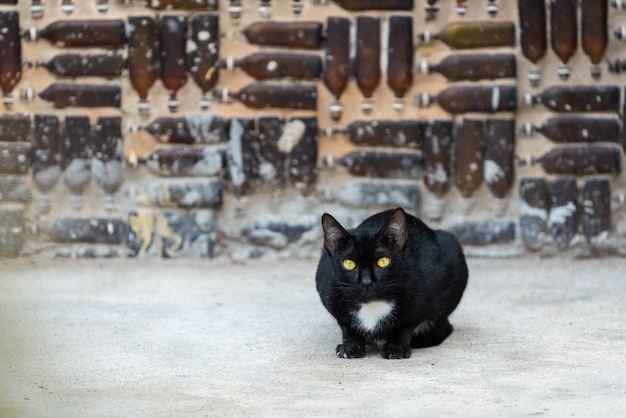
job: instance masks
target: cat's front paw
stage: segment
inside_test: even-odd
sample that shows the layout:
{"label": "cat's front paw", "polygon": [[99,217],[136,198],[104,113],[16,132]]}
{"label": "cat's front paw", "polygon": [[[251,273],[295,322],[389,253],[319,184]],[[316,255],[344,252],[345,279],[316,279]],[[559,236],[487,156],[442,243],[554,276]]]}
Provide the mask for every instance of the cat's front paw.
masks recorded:
{"label": "cat's front paw", "polygon": [[388,343],[383,346],[382,357],[386,359],[403,359],[410,358],[411,354],[411,346],[400,346]]}
{"label": "cat's front paw", "polygon": [[341,358],[351,359],[354,358],[361,358],[365,356],[365,347],[356,343],[346,343],[344,344],[339,344],[336,348],[336,355]]}

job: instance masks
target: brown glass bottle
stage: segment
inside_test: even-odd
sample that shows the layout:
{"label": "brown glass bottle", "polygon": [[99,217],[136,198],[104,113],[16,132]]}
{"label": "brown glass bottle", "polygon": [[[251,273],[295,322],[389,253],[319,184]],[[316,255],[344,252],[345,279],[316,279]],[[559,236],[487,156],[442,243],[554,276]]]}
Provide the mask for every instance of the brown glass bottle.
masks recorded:
{"label": "brown glass bottle", "polygon": [[39,204],[39,209],[41,213],[45,213],[49,211],[50,207],[50,202],[49,193],[56,184],[61,173],[61,146],[62,142],[59,121],[56,115],[47,115],[35,114],[33,120],[34,124],[32,144],[32,161],[33,179],[36,186],[42,193]]}
{"label": "brown glass bottle", "polygon": [[539,132],[552,141],[556,143],[597,142],[619,142],[621,129],[619,120],[615,118],[585,117],[574,115],[562,115],[555,116],[547,120],[539,126],[533,126],[527,123],[523,127],[523,133],[530,134],[534,131]]}
{"label": "brown glass bottle", "polygon": [[73,205],[76,210],[82,208],[82,195],[84,191],[88,186],[91,180],[91,164],[92,150],[91,129],[89,117],[68,115],[65,119],[63,135],[62,160],[62,166],[64,170],[64,181],[73,194]]}
{"label": "brown glass bottle", "polygon": [[195,147],[181,146],[170,147],[157,149],[140,162],[144,162],[151,172],[157,175],[166,177],[179,176],[212,176],[221,175],[224,165],[224,153],[222,148],[214,146]]}
{"label": "brown glass bottle", "polygon": [[170,98],[168,102],[168,107],[171,112],[175,112],[179,105],[176,95],[187,81],[186,62],[187,25],[187,18],[183,16],[165,15],[160,18],[159,27],[160,65],[161,75],[161,79],[165,87],[170,93]]}
{"label": "brown glass bottle", "polygon": [[[284,140],[283,136],[285,124],[285,119],[282,117],[260,117],[257,123],[258,136],[257,149],[257,158],[259,166],[259,176],[264,184],[272,186],[285,182],[286,177],[286,168],[287,158],[291,146],[299,140],[300,136],[289,139],[289,144],[283,144]],[[296,134],[301,135],[305,132],[301,129]]]}
{"label": "brown glass bottle", "polygon": [[322,62],[319,55],[297,53],[269,52],[262,51],[251,54],[241,59],[226,58],[224,65],[227,69],[240,68],[249,75],[257,80],[266,80],[286,78],[299,79],[318,79],[322,72]]}
{"label": "brown glass bottle", "polygon": [[592,69],[592,76],[596,79],[600,77],[600,68],[597,66],[602,59],[606,50],[608,42],[608,1],[581,0],[581,42],[584,53],[588,55],[594,67]]}
{"label": "brown glass bottle", "polygon": [[620,149],[616,147],[597,145],[579,145],[575,146],[567,146],[554,148],[538,158],[530,160],[532,164],[540,164],[546,173],[551,174],[574,175],[609,174],[619,174],[621,171]]}
{"label": "brown glass bottle", "polygon": [[419,97],[419,105],[425,107],[430,106],[431,103],[435,103],[451,114],[457,114],[469,112],[485,112],[490,113],[502,111],[514,111],[516,108],[516,85],[510,85],[480,86],[464,85],[449,87],[433,97],[427,94],[422,93]]}
{"label": "brown glass bottle", "polygon": [[548,222],[550,231],[554,241],[560,250],[566,249],[571,241],[577,233],[579,224],[579,217],[578,190],[575,178],[565,178],[554,181],[550,188],[550,209]]}
{"label": "brown glass bottle", "polygon": [[[434,194],[437,198],[441,198],[448,190],[450,185],[451,171],[451,149],[453,141],[454,127],[453,122],[446,120],[428,120],[425,125],[423,147],[424,171],[424,183],[429,191]],[[437,218],[441,215],[440,213],[430,217]]]}
{"label": "brown glass bottle", "polygon": [[22,56],[21,37],[19,27],[19,13],[15,11],[0,11],[0,29],[2,32],[0,38],[0,84],[2,88],[4,106],[8,109],[12,108],[13,100],[11,94],[14,88],[20,80],[22,75]]}
{"label": "brown glass bottle", "polygon": [[590,179],[585,181],[582,193],[582,208],[581,221],[583,233],[588,242],[593,242],[594,239],[604,233],[608,233],[611,228],[611,191],[610,182],[606,179]]}
{"label": "brown glass bottle", "polygon": [[6,113],[4,114],[0,114],[0,142],[26,142],[30,141],[30,136],[31,126],[29,114],[17,113]]}
{"label": "brown glass bottle", "polygon": [[117,116],[111,117],[99,117],[96,124],[93,128],[92,136],[93,140],[93,153],[92,170],[96,183],[109,195],[106,204],[106,208],[110,211],[111,205],[112,195],[117,192],[123,181],[123,139],[121,127],[121,118]]}
{"label": "brown glass bottle", "polygon": [[121,108],[121,89],[119,85],[98,85],[71,83],[54,83],[39,94],[39,97],[44,100],[53,102],[55,108],[78,107],[110,107]]}
{"label": "brown glass bottle", "polygon": [[43,4],[43,0],[31,0],[30,12],[32,19],[40,19],[44,16],[44,12],[45,8]]}
{"label": "brown glass bottle", "polygon": [[251,118],[232,118],[230,123],[229,138],[226,154],[228,179],[237,194],[250,192],[254,188],[259,169],[254,149],[254,145],[257,141],[255,125],[255,120]]}
{"label": "brown glass bottle", "polygon": [[201,115],[196,115],[185,117],[160,117],[154,120],[146,126],[132,129],[143,130],[147,132],[160,142],[176,144],[210,144],[227,141],[228,123],[222,117],[213,115],[209,113],[204,113]]}
{"label": "brown glass bottle", "polygon": [[38,62],[35,66],[45,68],[53,74],[62,77],[73,77],[90,76],[111,78],[121,76],[124,65],[124,60],[122,54],[112,52],[104,54],[75,54],[73,53],[57,55],[47,62]]}
{"label": "brown glass bottle", "polygon": [[[454,144],[454,157],[453,161],[454,175],[454,184],[459,190],[463,198],[470,199],[474,193],[480,186],[484,179],[484,156],[485,152],[484,131],[484,121],[463,118],[456,126],[456,136]],[[464,204],[467,205],[464,209],[469,210],[471,206],[467,200]]]}
{"label": "brown glass bottle", "polygon": [[140,113],[145,114],[149,113],[149,105],[147,100],[148,92],[160,75],[159,56],[160,52],[158,40],[158,32],[155,20],[149,16],[128,16],[128,54],[127,63],[131,85],[139,95],[140,101],[138,108]]}
{"label": "brown glass bottle", "polygon": [[[145,3],[145,7],[156,10],[189,10],[216,11],[218,8],[218,0],[160,0],[156,1],[148,0],[131,0],[130,3]],[[128,3],[128,0],[123,1]]]}
{"label": "brown glass bottle", "polygon": [[558,71],[559,76],[563,79],[569,78],[570,70],[566,65],[577,49],[577,34],[578,30],[577,23],[577,0],[551,0],[550,6],[551,46],[558,58],[562,61],[563,65]]}
{"label": "brown glass bottle", "polygon": [[413,56],[414,52],[413,41],[413,22],[411,16],[392,16],[389,18],[388,51],[387,83],[393,92],[397,100],[393,107],[398,111],[403,110],[404,106],[402,99],[407,92],[411,88],[413,77]]}
{"label": "brown glass bottle", "polygon": [[353,66],[353,73],[358,87],[365,99],[361,106],[364,113],[369,113],[372,109],[372,104],[370,100],[375,90],[379,86],[381,76],[380,61],[381,40],[380,39],[380,18],[365,16],[359,16],[356,20],[356,44],[354,61]]}
{"label": "brown glass bottle", "polygon": [[421,175],[422,155],[421,151],[411,150],[395,150],[391,151],[375,150],[362,150],[364,149],[351,152],[341,157],[336,159],[331,156],[327,156],[324,161],[327,166],[341,165],[347,169],[349,173],[355,176],[385,178],[417,178]]}
{"label": "brown glass bottle", "polygon": [[316,117],[297,117],[289,120],[288,124],[298,121],[304,125],[304,132],[299,140],[292,149],[288,158],[287,166],[290,182],[304,194],[307,195],[311,192],[316,183],[318,174],[318,169],[317,165],[318,153],[319,129]]}
{"label": "brown glass bottle", "polygon": [[[623,150],[626,154],[626,101],[623,105],[622,109],[621,118],[622,125],[621,144]],[[624,90],[624,94],[626,95],[626,87]]]}
{"label": "brown glass bottle", "polygon": [[540,103],[552,110],[558,112],[612,111],[619,112],[620,92],[618,86],[580,86],[557,86],[551,87],[536,95],[527,94],[525,98],[526,104],[535,104]]}
{"label": "brown glass bottle", "polygon": [[262,21],[250,24],[243,32],[248,41],[253,44],[267,46],[310,49],[316,49],[320,47],[322,36],[322,24],[318,22],[307,21],[303,22],[298,21],[294,22]]}
{"label": "brown glass bottle", "polygon": [[123,21],[119,19],[112,19],[108,20],[59,20],[50,24],[41,30],[30,29],[30,39],[34,41],[40,38],[46,39],[55,46],[64,47],[111,47],[118,48],[124,46],[126,42],[126,36],[125,25]]}
{"label": "brown glass bottle", "polygon": [[109,0],[96,0],[96,10],[100,13],[107,13],[109,9]]}
{"label": "brown glass bottle", "polygon": [[274,84],[257,82],[250,84],[244,87],[237,92],[229,93],[227,89],[223,89],[220,93],[217,93],[222,99],[229,98],[239,101],[248,107],[255,109],[279,108],[290,109],[316,110],[317,98],[317,86],[314,84]]}
{"label": "brown glass bottle", "polygon": [[544,57],[547,47],[546,12],[544,0],[519,0],[518,5],[521,48],[524,56],[534,64],[538,63],[540,59]]}
{"label": "brown glass bottle", "polygon": [[331,0],[340,7],[346,10],[351,11],[383,10],[413,10],[413,0]]}
{"label": "brown glass bottle", "polygon": [[421,61],[418,68],[421,73],[426,73],[435,72],[440,74],[450,81],[464,81],[462,80],[474,81],[487,79],[516,78],[516,59],[514,54],[455,54],[447,57],[436,64],[430,64],[426,61]]}
{"label": "brown glass bottle", "polygon": [[488,119],[485,124],[485,138],[486,146],[485,150],[484,173],[485,182],[494,198],[500,203],[496,207],[496,214],[500,215],[504,212],[503,202],[499,199],[504,199],[510,191],[512,187],[515,174],[514,169],[515,147],[516,142],[515,133],[515,119]]}
{"label": "brown glass bottle", "polygon": [[477,21],[473,22],[453,22],[446,25],[438,34],[434,35],[427,31],[420,34],[420,40],[424,42],[429,42],[434,39],[439,40],[443,42],[452,48],[459,49],[481,48],[494,47],[511,47],[515,46],[515,26],[513,22],[507,21]]}
{"label": "brown glass bottle", "polygon": [[22,143],[15,142],[10,143],[0,143],[0,174],[27,174],[30,166],[30,144],[21,142]]}
{"label": "brown glass bottle", "polygon": [[219,16],[216,14],[204,13],[197,13],[192,16],[191,21],[191,35],[190,40],[187,44],[187,67],[192,77],[202,92],[203,97],[200,108],[207,109],[209,105],[207,94],[210,90],[214,88],[219,78]]}
{"label": "brown glass bottle", "polygon": [[519,192],[519,223],[522,241],[526,247],[532,250],[538,250],[542,243],[542,237],[548,234],[548,214],[550,207],[550,195],[547,183],[544,178],[525,178],[520,181]]}
{"label": "brown glass bottle", "polygon": [[342,114],[342,107],[339,101],[341,95],[347,86],[350,73],[350,22],[347,18],[329,17],[327,21],[327,38],[323,76],[324,83],[335,99],[335,102],[331,104],[330,109],[331,117],[336,120],[340,119]]}
{"label": "brown glass bottle", "polygon": [[374,146],[393,147],[411,147],[421,149],[424,137],[424,125],[421,121],[414,119],[408,119],[406,120],[373,120],[355,121],[350,123],[344,133],[353,144],[358,145]]}
{"label": "brown glass bottle", "polygon": [[1,0],[0,3],[0,4],[5,5],[17,5],[18,1],[19,0]]}

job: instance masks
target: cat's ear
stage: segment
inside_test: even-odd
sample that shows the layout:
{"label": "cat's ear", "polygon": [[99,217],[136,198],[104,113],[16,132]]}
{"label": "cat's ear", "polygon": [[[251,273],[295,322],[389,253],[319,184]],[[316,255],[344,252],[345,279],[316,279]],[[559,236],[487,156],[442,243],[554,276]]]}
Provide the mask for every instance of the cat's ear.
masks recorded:
{"label": "cat's ear", "polygon": [[324,213],[321,218],[324,235],[324,246],[328,252],[332,255],[337,249],[340,245],[343,240],[347,239],[348,234],[344,228],[340,225],[338,221],[330,215],[328,213]]}
{"label": "cat's ear", "polygon": [[384,236],[394,243],[401,249],[404,247],[408,239],[408,236],[406,228],[406,218],[404,210],[401,207],[393,211],[393,212],[379,233],[379,236]]}

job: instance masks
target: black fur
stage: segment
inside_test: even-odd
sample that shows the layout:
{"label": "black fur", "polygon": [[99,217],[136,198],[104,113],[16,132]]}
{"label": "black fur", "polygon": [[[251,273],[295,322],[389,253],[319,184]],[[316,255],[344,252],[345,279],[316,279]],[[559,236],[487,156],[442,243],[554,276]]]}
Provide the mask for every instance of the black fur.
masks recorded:
{"label": "black fur", "polygon": [[[323,214],[324,245],[316,274],[317,290],[324,306],[336,319],[342,331],[344,341],[336,347],[336,355],[346,358],[356,358],[365,356],[365,344],[382,343],[382,357],[390,359],[411,357],[411,348],[435,346],[444,341],[453,330],[447,318],[458,305],[467,284],[468,272],[463,250],[455,237],[446,231],[431,229],[420,220],[399,208],[376,214],[367,219],[355,229],[346,230],[329,214]],[[361,328],[354,315],[362,304],[374,301],[394,302],[394,310],[372,331]],[[356,269],[349,271],[341,265],[344,259],[356,261]],[[378,267],[376,263],[380,257],[390,257],[391,261],[387,267]],[[413,333],[420,326],[421,333]]]}

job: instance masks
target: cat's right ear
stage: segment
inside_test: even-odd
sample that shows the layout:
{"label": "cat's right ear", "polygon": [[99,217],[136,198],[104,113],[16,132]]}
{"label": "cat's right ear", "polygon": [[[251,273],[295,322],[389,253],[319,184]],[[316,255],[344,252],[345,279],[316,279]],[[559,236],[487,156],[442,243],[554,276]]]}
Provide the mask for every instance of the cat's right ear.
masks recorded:
{"label": "cat's right ear", "polygon": [[324,213],[321,218],[324,235],[324,246],[327,251],[332,255],[337,249],[344,240],[347,239],[347,233],[337,220],[327,213]]}

